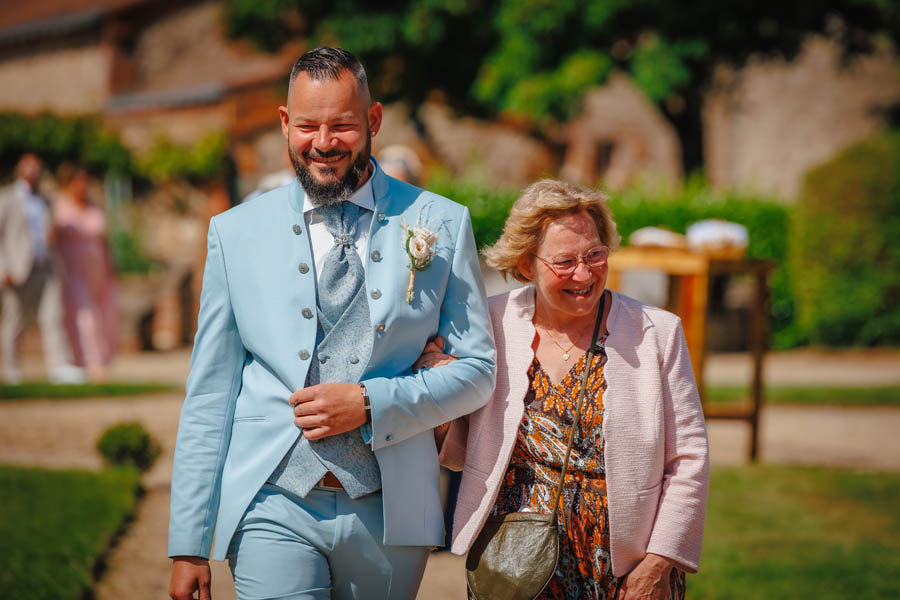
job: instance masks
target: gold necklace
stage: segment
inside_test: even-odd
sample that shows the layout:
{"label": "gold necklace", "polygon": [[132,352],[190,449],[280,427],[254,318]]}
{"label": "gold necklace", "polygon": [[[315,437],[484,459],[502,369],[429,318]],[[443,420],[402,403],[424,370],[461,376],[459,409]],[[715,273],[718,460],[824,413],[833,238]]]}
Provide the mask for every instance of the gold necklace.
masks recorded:
{"label": "gold necklace", "polygon": [[568,349],[563,348],[563,346],[557,342],[555,338],[550,333],[549,329],[545,329],[545,334],[546,332],[548,338],[563,352],[562,357],[564,361],[568,361],[570,357],[570,351],[574,348],[576,344],[574,343],[571,344]]}

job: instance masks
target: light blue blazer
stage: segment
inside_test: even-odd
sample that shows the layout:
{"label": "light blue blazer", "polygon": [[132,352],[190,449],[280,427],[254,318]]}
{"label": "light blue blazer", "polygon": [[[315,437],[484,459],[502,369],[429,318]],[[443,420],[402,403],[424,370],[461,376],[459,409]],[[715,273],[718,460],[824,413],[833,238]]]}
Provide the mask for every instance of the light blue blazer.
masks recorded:
{"label": "light blue blazer", "polygon": [[[212,557],[221,561],[245,509],[299,435],[288,400],[291,393],[304,386],[316,338],[316,284],[309,238],[302,212],[304,192],[296,180],[211,219],[198,326],[175,450],[168,555],[210,556],[214,535],[217,541]],[[495,380],[495,348],[468,210],[459,204],[394,179],[377,168],[372,180],[376,211],[371,223],[365,268],[374,346],[362,379],[372,399],[372,425],[363,434],[372,444],[382,475],[385,531],[384,544],[437,546],[443,542],[443,519],[439,494],[439,466],[431,428],[482,407],[491,395]],[[416,272],[414,301],[405,301],[409,274],[404,227],[417,224],[439,233],[435,258],[427,270]],[[411,365],[434,335],[443,336],[446,350],[461,359],[442,368],[412,373]]]}

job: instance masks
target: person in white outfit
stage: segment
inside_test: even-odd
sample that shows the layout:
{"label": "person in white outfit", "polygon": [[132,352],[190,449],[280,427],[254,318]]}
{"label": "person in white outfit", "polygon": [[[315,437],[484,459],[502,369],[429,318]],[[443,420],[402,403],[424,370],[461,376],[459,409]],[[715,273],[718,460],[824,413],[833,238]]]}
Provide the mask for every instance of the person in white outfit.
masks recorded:
{"label": "person in white outfit", "polygon": [[49,379],[60,384],[83,381],[83,371],[71,365],[70,350],[63,331],[61,288],[51,242],[50,207],[38,190],[42,162],[37,156],[29,153],[24,155],[17,164],[15,183],[0,189],[0,283],[2,287],[2,310],[0,314],[0,352],[2,356],[3,375],[6,383],[20,383],[22,378],[19,360],[19,352],[22,335],[27,325],[36,321],[40,328],[45,362]]}

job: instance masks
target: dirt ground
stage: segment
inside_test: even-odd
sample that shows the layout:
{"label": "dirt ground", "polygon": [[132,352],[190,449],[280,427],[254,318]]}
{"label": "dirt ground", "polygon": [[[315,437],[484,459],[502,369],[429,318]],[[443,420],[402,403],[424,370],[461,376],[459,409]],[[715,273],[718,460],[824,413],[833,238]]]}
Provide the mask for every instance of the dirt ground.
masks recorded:
{"label": "dirt ground", "polygon": [[[139,419],[163,443],[163,455],[144,480],[146,491],[137,518],[108,558],[108,569],[96,588],[97,600],[128,598],[136,600],[166,598],[170,564],[166,556],[166,545],[171,462],[182,396],[179,392],[130,398],[59,401],[17,401],[0,403],[0,463],[53,467],[99,468],[102,464],[93,446],[102,432],[112,424]],[[764,409],[761,422],[761,459],[766,462],[799,463],[900,471],[900,408],[860,408],[769,406]],[[775,385],[879,385],[900,384],[900,351],[834,353],[817,351],[771,354],[766,366],[766,382]],[[165,354],[137,354],[118,358],[110,377],[114,380],[185,382],[189,354],[184,352]],[[422,600],[464,599],[463,559],[443,552],[432,554],[418,598]],[[711,421],[709,428],[713,464],[740,464],[744,459],[749,436],[746,426],[740,422]],[[707,382],[741,384],[749,378],[749,360],[743,355],[713,356],[707,364]],[[224,563],[213,563],[214,599],[234,599],[230,575]],[[40,377],[41,365],[33,361],[26,364],[26,376]]]}

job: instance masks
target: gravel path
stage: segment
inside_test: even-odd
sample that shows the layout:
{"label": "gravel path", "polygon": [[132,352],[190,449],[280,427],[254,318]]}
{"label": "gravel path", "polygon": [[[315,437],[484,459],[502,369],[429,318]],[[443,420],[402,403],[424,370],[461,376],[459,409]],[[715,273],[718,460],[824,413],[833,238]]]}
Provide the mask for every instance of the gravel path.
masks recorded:
{"label": "gravel path", "polygon": [[[103,431],[112,424],[138,419],[162,442],[163,452],[155,467],[144,477],[145,494],[136,520],[108,558],[108,570],[96,590],[96,600],[116,599],[155,600],[167,597],[170,562],[166,557],[166,545],[171,464],[182,394],[172,393],[140,397],[59,401],[26,401],[0,402],[0,463],[51,467],[101,468],[101,461],[93,446]],[[761,419],[761,457],[765,462],[814,464],[900,471],[900,408],[864,408],[766,406]],[[803,352],[783,353],[768,361],[766,380],[773,384],[887,385],[900,383],[900,352],[841,353]],[[132,355],[118,361],[112,375],[115,380],[149,380],[183,382],[188,354],[183,352],[165,355]],[[462,558],[445,553],[434,553],[430,559],[419,597],[423,600],[465,599]],[[713,464],[740,464],[745,456],[748,436],[746,424],[716,420],[709,424]],[[707,377],[713,383],[745,382],[749,369],[745,356],[716,357],[708,364]],[[229,600],[235,598],[226,564],[213,562],[214,599]]]}

